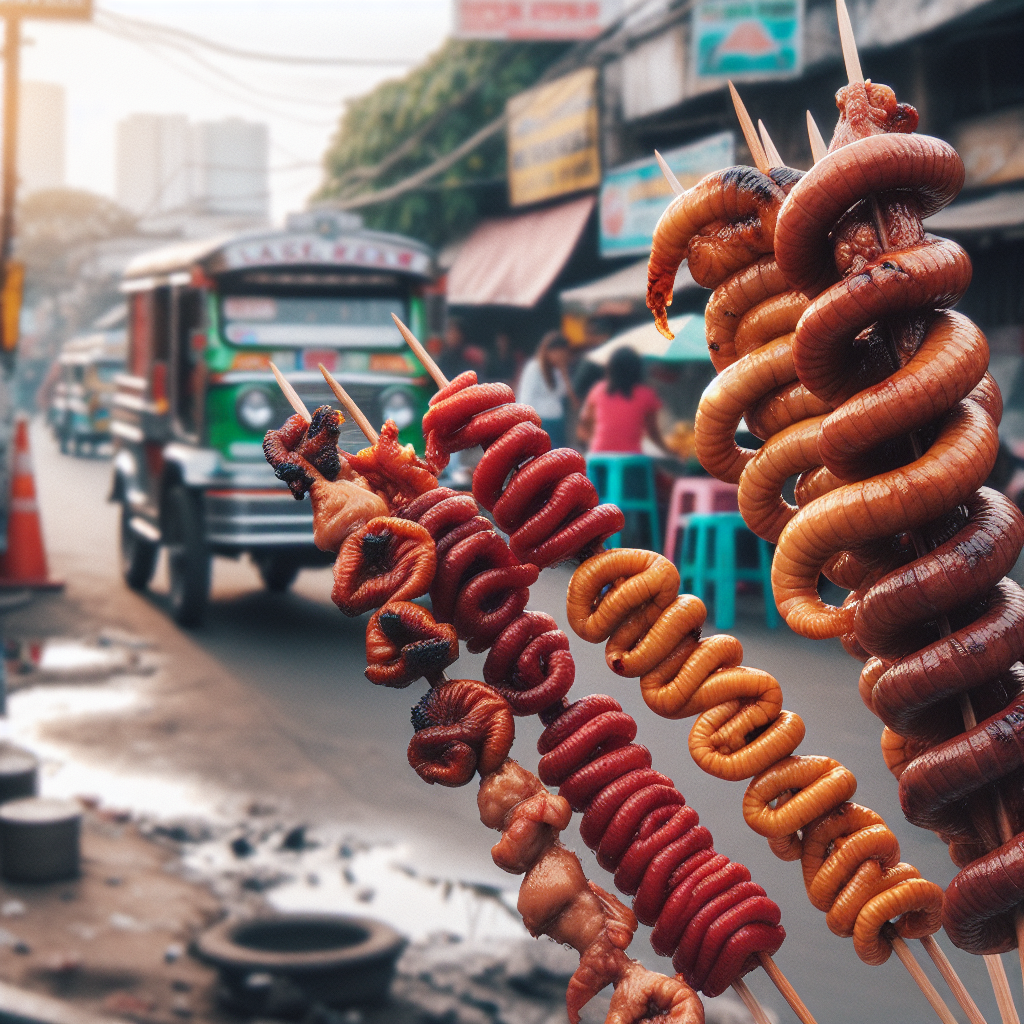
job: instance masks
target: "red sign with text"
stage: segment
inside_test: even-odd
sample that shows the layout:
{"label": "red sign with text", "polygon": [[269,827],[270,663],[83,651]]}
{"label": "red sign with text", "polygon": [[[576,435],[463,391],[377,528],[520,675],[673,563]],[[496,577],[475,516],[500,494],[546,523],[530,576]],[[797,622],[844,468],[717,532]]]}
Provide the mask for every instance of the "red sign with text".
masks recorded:
{"label": "red sign with text", "polygon": [[598,34],[607,22],[605,16],[606,0],[455,0],[456,35],[465,38],[512,40],[569,40],[590,38]]}

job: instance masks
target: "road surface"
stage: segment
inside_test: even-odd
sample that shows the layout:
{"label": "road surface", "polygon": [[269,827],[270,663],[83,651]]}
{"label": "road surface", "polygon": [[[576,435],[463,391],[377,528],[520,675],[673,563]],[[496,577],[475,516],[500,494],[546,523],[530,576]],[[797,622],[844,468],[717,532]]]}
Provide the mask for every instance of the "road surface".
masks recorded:
{"label": "road surface", "polygon": [[[252,565],[217,559],[208,623],[186,634],[171,623],[163,610],[166,575],[162,566],[147,597],[131,593],[119,580],[116,552],[117,510],[106,502],[110,469],[106,460],[63,457],[40,427],[34,429],[33,444],[48,550],[55,574],[68,580],[66,595],[37,602],[33,620],[23,612],[9,617],[8,633],[34,620],[49,629],[79,632],[100,624],[115,624],[151,637],[181,672],[175,715],[175,741],[162,747],[163,770],[187,773],[214,786],[230,781],[324,820],[347,822],[369,839],[403,839],[421,851],[425,870],[513,887],[492,865],[487,851],[495,837],[478,822],[473,786],[454,791],[422,785],[406,763],[410,708],[422,691],[418,685],[402,692],[373,687],[362,677],[364,620],[347,620],[330,604],[330,570],[303,571],[290,595],[265,593]],[[923,1022],[936,1019],[895,958],[880,968],[859,963],[849,940],[832,935],[804,893],[798,864],[779,862],[741,817],[742,785],[715,780],[697,769],[687,753],[687,725],[656,719],[643,705],[635,682],[620,680],[606,668],[601,651],[571,636],[578,676],[574,693],[611,692],[639,722],[639,739],[653,750],[655,767],[672,777],[715,835],[717,849],[744,863],[781,907],[789,937],[777,960],[822,1023],[857,1024],[872,1020]],[[799,752],[828,754],[852,768],[860,782],[856,799],[881,813],[902,841],[902,857],[943,886],[955,873],[942,842],[903,821],[894,781],[881,764],[878,724],[857,695],[858,666],[835,642],[813,643],[765,626],[754,596],[743,605],[735,631],[745,646],[745,663],[771,671],[782,683],[787,707],[803,715],[808,731]],[[990,1023],[999,1019],[982,961],[955,951],[942,940]],[[552,613],[563,628],[567,572],[551,569],[532,590],[531,606]],[[517,719],[516,757],[535,767],[539,722]],[[749,979],[764,1002],[790,1021],[791,1015],[763,976]],[[600,884],[611,884],[577,838],[575,845],[589,874]],[[1021,975],[1015,956],[1003,957],[1015,996],[1020,1001]],[[478,678],[482,657],[464,656],[458,674]],[[651,965],[669,966],[647,950],[642,959]],[[646,936],[637,936],[634,956],[646,949]]]}

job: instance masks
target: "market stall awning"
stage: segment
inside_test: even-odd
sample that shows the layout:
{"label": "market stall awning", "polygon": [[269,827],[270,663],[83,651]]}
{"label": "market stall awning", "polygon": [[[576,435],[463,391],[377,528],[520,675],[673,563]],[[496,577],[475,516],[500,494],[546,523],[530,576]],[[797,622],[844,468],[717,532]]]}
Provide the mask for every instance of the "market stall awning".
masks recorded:
{"label": "market stall awning", "polygon": [[964,234],[994,231],[1018,231],[1024,227],[1024,189],[1006,189],[978,198],[958,201],[940,211],[925,221],[926,230],[940,234]]}
{"label": "market stall awning", "polygon": [[700,314],[688,314],[669,319],[669,326],[675,337],[670,341],[660,333],[652,320],[622,333],[587,354],[585,359],[602,366],[606,365],[615,350],[626,346],[631,347],[643,357],[668,362],[710,362],[705,333],[704,317]]}
{"label": "market stall awning", "polygon": [[567,262],[576,246],[594,207],[595,197],[590,195],[560,205],[518,215],[487,220],[478,225],[459,250],[448,276],[448,304],[456,306],[496,305],[532,308],[548,289]]}
{"label": "market stall awning", "polygon": [[[562,291],[559,297],[563,313],[591,316],[629,316],[646,305],[647,275],[648,262],[646,258],[599,279]],[[674,288],[675,293],[699,288],[684,262],[676,276]]]}

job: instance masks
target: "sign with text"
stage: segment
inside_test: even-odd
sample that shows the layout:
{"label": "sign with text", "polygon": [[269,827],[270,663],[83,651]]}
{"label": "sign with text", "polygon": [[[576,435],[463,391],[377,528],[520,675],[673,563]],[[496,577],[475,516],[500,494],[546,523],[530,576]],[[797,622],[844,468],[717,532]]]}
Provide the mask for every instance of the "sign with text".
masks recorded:
{"label": "sign with text", "polygon": [[587,68],[512,97],[507,104],[507,143],[510,202],[512,206],[527,205],[557,196],[596,187],[600,182],[600,159],[598,145],[597,68]]}
{"label": "sign with text", "polygon": [[610,0],[455,0],[455,35],[465,38],[512,40],[563,40],[586,39],[597,35],[608,21],[604,13]]}
{"label": "sign with text", "polygon": [[[604,258],[649,253],[656,224],[672,198],[672,190],[655,159],[645,159],[608,171],[602,184],[600,198],[600,253]],[[732,132],[722,132],[695,143],[664,152],[662,155],[684,188],[690,188],[708,173],[730,166],[735,162],[735,140]]]}
{"label": "sign with text", "polygon": [[804,0],[700,0],[694,8],[692,37],[694,74],[701,79],[756,79],[796,76],[802,72]]}
{"label": "sign with text", "polygon": [[92,0],[0,0],[0,17],[12,17],[42,19],[90,20],[94,9]]}

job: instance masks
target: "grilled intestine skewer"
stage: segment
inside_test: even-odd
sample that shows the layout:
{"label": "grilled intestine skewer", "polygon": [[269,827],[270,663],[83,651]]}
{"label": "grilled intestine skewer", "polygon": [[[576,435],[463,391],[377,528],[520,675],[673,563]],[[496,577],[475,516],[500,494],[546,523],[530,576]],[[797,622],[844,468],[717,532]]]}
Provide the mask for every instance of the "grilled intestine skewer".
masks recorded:
{"label": "grilled intestine skewer", "polygon": [[[420,596],[430,583],[421,569],[434,561],[433,545],[422,527],[406,519],[401,527],[395,520],[379,519],[363,524],[344,540],[335,568],[334,603],[354,615],[393,595],[373,617],[367,632],[368,678],[383,685],[404,686],[423,674],[435,687],[414,713],[414,723],[427,733],[410,748],[420,750],[439,728],[427,711],[438,703],[447,707],[447,698],[431,698],[431,694],[453,692],[440,671],[457,657],[457,640],[424,610],[401,599]],[[711,893],[729,893],[740,883],[739,894],[748,898],[745,906],[727,908],[724,914],[706,906],[710,895],[698,900],[681,918],[678,909],[664,919],[664,926],[687,932],[692,949],[705,957],[702,977],[710,973],[719,990],[732,979],[733,986],[761,1024],[768,1021],[738,974],[756,963],[748,963],[757,950],[776,949],[784,934],[777,926],[778,910],[749,879],[749,871],[712,852],[703,854],[692,867],[700,867],[710,854],[714,866],[729,875]],[[501,691],[499,678],[521,670],[520,682],[513,690],[510,677],[505,692],[520,715],[544,707],[559,719],[574,674],[567,641],[549,617],[529,612],[502,633],[485,667],[485,675],[494,685],[485,692]],[[682,997],[681,975],[675,982],[631,967],[627,978],[617,957],[605,975],[593,972],[594,957],[588,958],[589,984],[601,987],[610,979],[620,983],[613,1006],[621,1009],[609,1020],[627,1022],[645,999],[672,1012],[689,1012],[690,1000]],[[621,777],[637,764],[627,751],[616,759],[610,771],[604,766],[605,781],[591,791],[578,810],[600,801],[604,813],[623,805],[633,793],[646,800],[649,811],[652,793],[657,790],[656,804],[673,812],[685,803],[667,778],[651,771],[633,772],[628,780]],[[694,877],[686,870],[661,898],[647,896],[648,914],[659,907],[664,898],[706,874],[706,870]],[[698,822],[695,814],[686,807],[684,832],[693,832]],[[585,815],[595,847],[601,842],[603,827],[594,832],[593,819]],[[704,829],[697,828],[694,837],[708,836],[697,845],[706,851],[711,839]],[[426,502],[429,508],[454,496],[447,491]],[[651,827],[657,831],[665,816],[654,813]],[[630,844],[622,849],[636,864],[637,853]],[[521,692],[521,677],[531,680],[530,693]],[[445,726],[450,732],[466,725],[461,720]],[[463,681],[459,686],[484,688],[484,684]],[[635,724],[625,715],[618,716],[630,726],[635,735]],[[576,1000],[585,989],[578,985],[571,994]],[[680,834],[675,814],[670,815],[676,834]],[[562,729],[563,740],[578,729]],[[427,767],[428,781],[440,781]],[[759,926],[748,923],[753,919],[767,921]],[[714,934],[710,947],[702,938]],[[462,708],[468,718],[474,717],[468,708]],[[371,449],[364,457],[372,463]],[[418,755],[413,760],[422,768]]]}
{"label": "grilled intestine skewer", "polygon": [[[534,442],[523,432],[516,438],[517,427],[508,428],[509,421],[515,422],[514,416],[502,412],[497,395],[475,384],[475,375],[469,374],[448,383],[412,334],[395,318],[406,339],[442,389],[431,401],[447,413],[445,417],[425,418],[424,428],[428,435],[428,458],[431,447],[444,458],[449,451],[470,446],[484,437],[484,445],[490,444],[474,475],[474,493],[494,514],[501,526],[502,504],[514,493],[520,519],[526,514],[528,523],[540,523],[530,538],[534,550],[543,554],[551,549],[548,537],[572,538],[574,534],[573,507],[567,503],[560,503],[549,479],[534,470],[538,454],[547,452],[544,445],[532,446]],[[909,933],[923,935],[938,928],[938,906],[941,902],[941,889],[916,877],[921,884],[902,886],[898,900],[923,900],[923,915],[907,914],[902,927]],[[897,935],[882,934],[885,919],[874,920],[877,927],[873,945],[867,940],[862,946],[863,953],[886,959],[893,944],[900,947],[900,957],[905,963],[910,954]],[[841,856],[839,849],[842,843],[841,833],[826,843],[820,862],[823,876],[834,874],[838,864],[840,872],[848,869],[846,861],[851,851]],[[923,974],[911,971],[923,992],[942,1020],[950,1023],[953,1018],[933,987]],[[589,545],[585,535],[578,537],[579,548],[563,543],[555,547],[562,559],[586,552]],[[858,878],[858,885],[849,887],[847,910],[851,899],[858,911],[870,901],[864,894],[862,879]],[[628,644],[637,644],[653,623],[652,619],[631,623],[635,630]],[[911,875],[888,875],[882,888],[894,887],[918,873],[908,865],[900,871],[910,870]],[[663,653],[686,646],[686,637],[678,636]],[[876,902],[865,916],[865,922],[872,921],[882,905]],[[971,1007],[974,1021],[982,1019],[968,998],[962,1002]],[[874,815],[863,827],[885,824]],[[701,618],[686,629],[700,628],[705,613],[701,604]],[[700,666],[690,665],[694,675],[707,675]],[[853,868],[874,859],[869,852]],[[869,829],[860,847],[868,847],[871,834]],[[897,854],[889,866],[898,862],[898,846],[892,838]],[[922,917],[928,919],[928,928],[921,929]],[[870,924],[861,926],[870,937]],[[810,765],[813,759],[804,759],[804,765]],[[506,425],[504,434],[499,428],[500,423]],[[606,557],[598,554],[590,562]],[[590,563],[585,561],[577,575]],[[901,912],[894,910],[892,917],[898,917]],[[960,985],[958,998],[965,992]],[[895,898],[890,895],[889,900],[892,906]],[[797,812],[795,805],[789,813]],[[514,520],[510,528],[517,528]],[[546,490],[547,504],[543,500]]]}
{"label": "grilled intestine skewer", "polygon": [[[909,818],[951,840],[951,856],[962,869],[948,889],[943,923],[956,944],[984,955],[1016,946],[1024,968],[1024,811],[1020,803],[1021,757],[1011,757],[1003,737],[1016,733],[1023,705],[1024,676],[1016,663],[1024,652],[1024,593],[1002,576],[1020,553],[1024,529],[1013,505],[992,491],[978,490],[994,460],[1001,400],[987,372],[987,343],[970,320],[948,310],[970,281],[970,262],[956,244],[924,235],[920,220],[955,197],[963,180],[963,166],[954,150],[938,140],[906,133],[916,128],[916,111],[896,103],[890,89],[864,82],[845,4],[837,2],[849,83],[837,96],[842,115],[830,148],[780,214],[778,257],[788,279],[814,298],[796,333],[796,363],[802,381],[837,407],[821,426],[819,448],[825,464],[847,483],[799,515],[780,545],[776,593],[795,627],[812,633],[852,624],[857,644],[872,657],[862,674],[862,695],[888,726],[883,740],[888,762],[900,779],[901,801]],[[864,512],[873,522],[866,539],[904,532],[913,546],[913,561],[860,588],[838,615],[805,600],[800,584],[825,537],[820,526],[837,514],[863,526]],[[964,807],[977,795],[993,794],[995,826],[951,808],[949,790]],[[875,349],[888,358],[877,370],[854,357],[849,338],[868,329]],[[843,278],[830,288],[810,261],[832,256],[827,235],[835,230],[834,265]],[[894,469],[876,476],[869,455],[887,443]],[[958,704],[964,732],[949,721]],[[975,703],[989,716],[979,727]],[[895,429],[884,425],[898,407]],[[804,553],[794,559],[794,542]]]}

